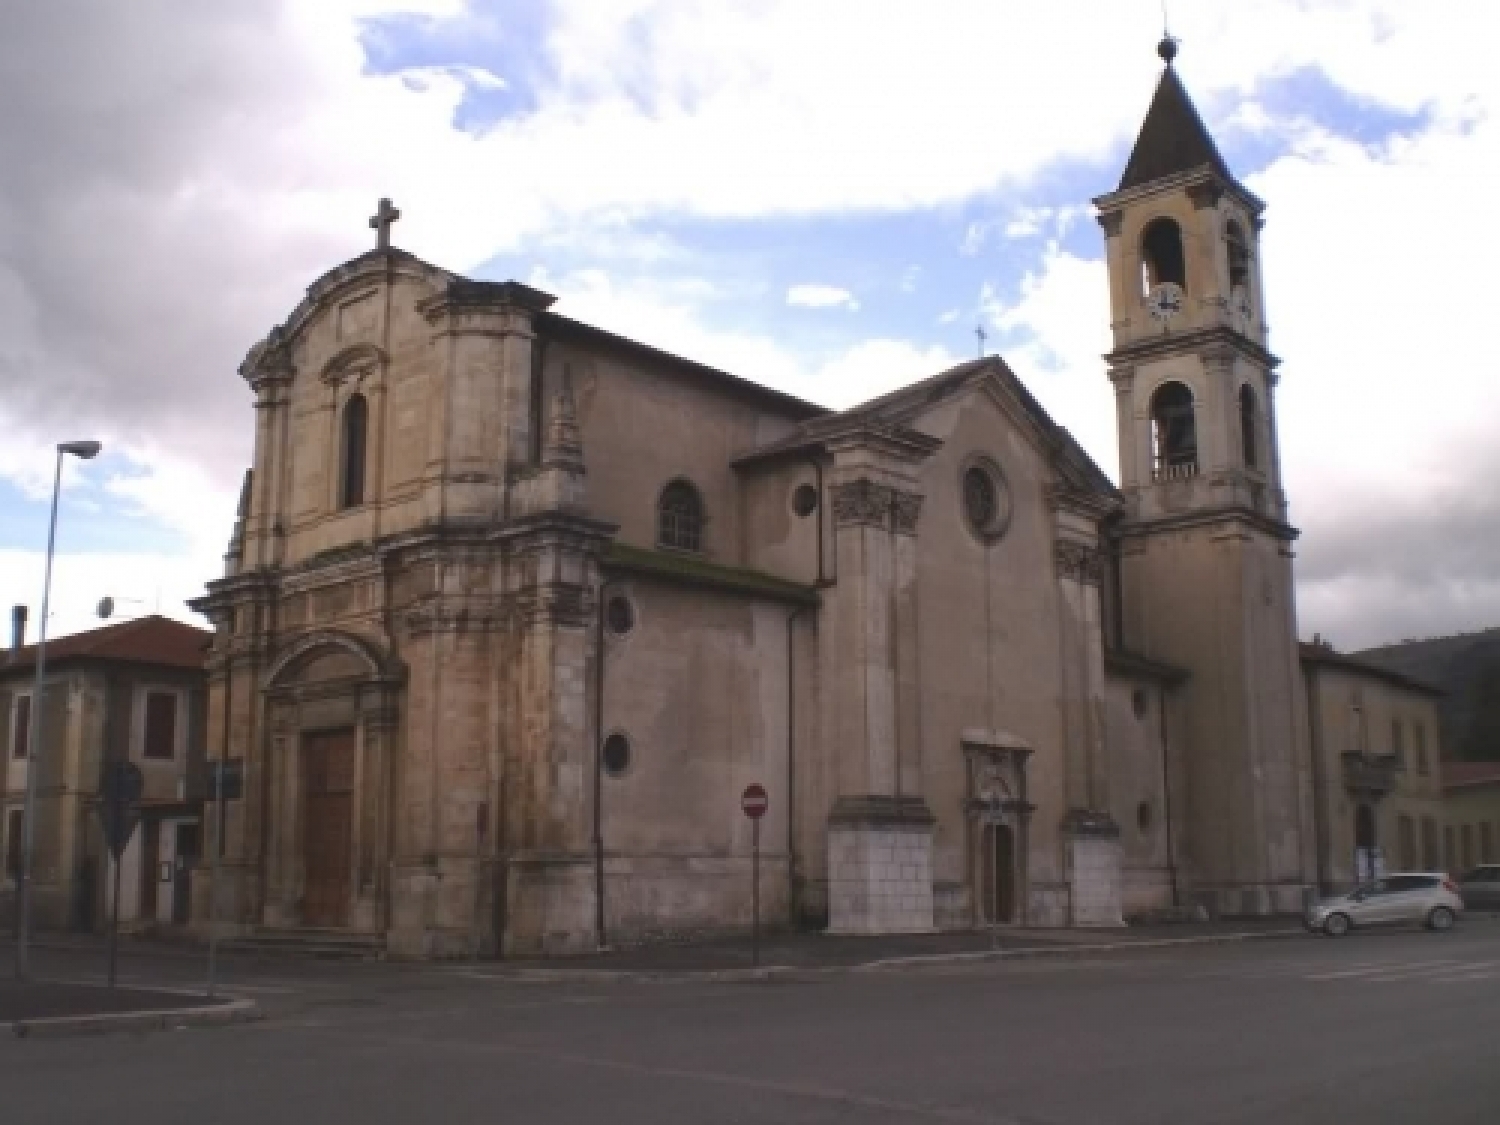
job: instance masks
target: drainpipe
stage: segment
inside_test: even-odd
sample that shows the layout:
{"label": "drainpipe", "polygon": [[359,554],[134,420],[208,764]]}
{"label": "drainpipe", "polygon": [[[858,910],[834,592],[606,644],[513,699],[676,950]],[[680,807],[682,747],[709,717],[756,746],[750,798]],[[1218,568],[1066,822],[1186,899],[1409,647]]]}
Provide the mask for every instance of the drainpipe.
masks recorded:
{"label": "drainpipe", "polygon": [[1165,686],[1158,685],[1158,704],[1162,757],[1163,815],[1166,851],[1173,910],[1181,907],[1178,872],[1173,839],[1173,823],[1167,716],[1167,694]]}
{"label": "drainpipe", "polygon": [[599,589],[596,624],[595,744],[593,787],[593,839],[596,903],[595,915],[596,945],[601,951],[607,948],[605,896],[604,849],[602,829],[602,795],[604,724],[605,619],[609,581],[602,581]]}
{"label": "drainpipe", "polygon": [[787,857],[790,924],[795,928],[800,918],[800,889],[797,870],[795,801],[796,785],[795,762],[795,722],[796,718],[795,701],[794,624],[804,612],[804,606],[791,610],[787,618],[787,781],[786,785],[787,815]]}
{"label": "drainpipe", "polygon": [[816,457],[808,458],[815,471],[817,504],[814,514],[816,518],[816,586],[821,587],[827,583],[825,572],[825,540],[824,525],[825,515],[824,474],[822,462]]}

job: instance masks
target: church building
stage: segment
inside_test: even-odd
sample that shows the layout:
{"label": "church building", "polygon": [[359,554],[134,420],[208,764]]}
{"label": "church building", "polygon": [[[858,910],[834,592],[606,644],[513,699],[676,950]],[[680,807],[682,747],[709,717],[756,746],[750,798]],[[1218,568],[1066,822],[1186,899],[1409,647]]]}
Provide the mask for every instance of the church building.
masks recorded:
{"label": "church building", "polygon": [[228,805],[213,896],[206,864],[195,873],[194,918],[247,931],[343,931],[406,957],[549,952],[749,926],[753,839],[740,794],[758,782],[770,799],[758,832],[763,917],[848,935],[984,926],[1118,926],[1126,916],[1201,907],[1220,915],[1296,912],[1317,876],[1306,700],[1296,643],[1292,541],[1277,455],[1276,360],[1267,349],[1258,242],[1263,206],[1229,171],[1174,70],[1169,40],[1161,80],[1118,188],[1094,200],[1107,249],[1114,346],[1107,359],[1120,425],[1118,486],[1044,410],[1000,358],[983,358],[838,413],[553,312],[554,297],[524,284],[465,279],[389,245],[395,210],[382,201],[377,248],[328,272],[240,368],[255,397],[255,446],[222,576],[195,605],[213,621],[207,754],[240,762],[244,791]]}

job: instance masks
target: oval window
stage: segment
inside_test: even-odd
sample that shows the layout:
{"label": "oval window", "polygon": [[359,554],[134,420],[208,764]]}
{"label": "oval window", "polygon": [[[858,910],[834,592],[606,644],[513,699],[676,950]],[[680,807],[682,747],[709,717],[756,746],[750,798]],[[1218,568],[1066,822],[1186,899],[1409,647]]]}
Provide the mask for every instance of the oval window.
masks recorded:
{"label": "oval window", "polygon": [[626,771],[630,763],[631,751],[629,740],[622,733],[613,733],[606,739],[602,748],[602,763],[606,772],[612,776],[618,777]]}
{"label": "oval window", "polygon": [[964,470],[961,481],[963,511],[972,531],[982,540],[992,541],[1004,534],[1010,518],[1010,500],[1008,488],[997,467],[987,459],[971,462]]}

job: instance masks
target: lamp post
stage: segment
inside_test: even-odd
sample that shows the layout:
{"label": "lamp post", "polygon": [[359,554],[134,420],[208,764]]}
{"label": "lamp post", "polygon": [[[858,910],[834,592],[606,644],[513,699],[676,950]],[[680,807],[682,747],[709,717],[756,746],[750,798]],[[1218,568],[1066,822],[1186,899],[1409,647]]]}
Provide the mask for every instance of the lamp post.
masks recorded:
{"label": "lamp post", "polygon": [[35,806],[39,755],[46,711],[43,699],[45,668],[45,650],[52,567],[63,456],[67,454],[86,460],[95,458],[103,446],[98,441],[77,441],[58,444],[47,546],[38,640],[36,652],[36,676],[32,699],[22,822],[23,828],[22,858],[18,880],[18,916],[15,969],[17,978],[24,980],[28,974],[28,942],[30,934],[31,873],[35,834]]}

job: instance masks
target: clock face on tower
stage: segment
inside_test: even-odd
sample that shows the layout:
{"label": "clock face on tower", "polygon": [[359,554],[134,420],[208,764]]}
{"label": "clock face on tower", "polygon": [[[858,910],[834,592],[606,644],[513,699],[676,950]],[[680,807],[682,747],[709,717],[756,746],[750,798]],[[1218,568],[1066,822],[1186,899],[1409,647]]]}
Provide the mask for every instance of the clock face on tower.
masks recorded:
{"label": "clock face on tower", "polygon": [[1147,311],[1156,321],[1165,324],[1182,312],[1185,304],[1185,294],[1180,286],[1171,282],[1164,282],[1154,287],[1146,298]]}

